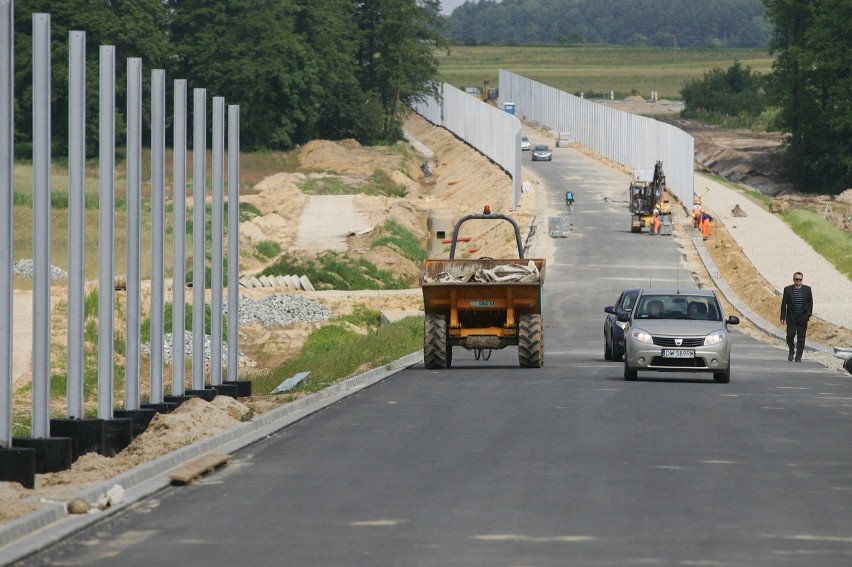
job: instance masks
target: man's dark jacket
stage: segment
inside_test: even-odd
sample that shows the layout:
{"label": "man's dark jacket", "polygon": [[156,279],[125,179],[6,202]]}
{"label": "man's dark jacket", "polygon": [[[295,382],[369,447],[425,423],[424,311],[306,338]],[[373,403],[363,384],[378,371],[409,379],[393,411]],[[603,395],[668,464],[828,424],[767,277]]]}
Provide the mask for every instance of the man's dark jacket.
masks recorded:
{"label": "man's dark jacket", "polygon": [[[796,321],[796,317],[794,311],[795,307],[793,299],[793,293],[794,285],[789,285],[784,288],[781,306],[780,316],[782,320],[789,321]],[[803,296],[803,309],[806,320],[811,317],[813,309],[813,300],[811,287],[803,284],[801,288]]]}

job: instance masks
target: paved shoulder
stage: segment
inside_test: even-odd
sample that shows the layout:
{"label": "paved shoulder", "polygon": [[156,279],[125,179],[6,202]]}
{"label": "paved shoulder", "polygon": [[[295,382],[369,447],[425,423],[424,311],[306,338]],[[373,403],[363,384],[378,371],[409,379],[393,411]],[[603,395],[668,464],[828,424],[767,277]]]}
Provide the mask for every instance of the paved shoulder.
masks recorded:
{"label": "paved shoulder", "polygon": [[[765,279],[780,292],[787,285],[792,284],[792,274],[797,271],[805,273],[805,282],[813,287],[815,303],[814,313],[823,320],[852,330],[852,282],[792,231],[790,227],[775,215],[768,212],[739,193],[704,177],[696,176],[695,180],[696,194],[701,195],[702,204],[714,217],[724,225],[748,258]],[[746,217],[734,217],[730,211],[737,205],[746,213]]]}

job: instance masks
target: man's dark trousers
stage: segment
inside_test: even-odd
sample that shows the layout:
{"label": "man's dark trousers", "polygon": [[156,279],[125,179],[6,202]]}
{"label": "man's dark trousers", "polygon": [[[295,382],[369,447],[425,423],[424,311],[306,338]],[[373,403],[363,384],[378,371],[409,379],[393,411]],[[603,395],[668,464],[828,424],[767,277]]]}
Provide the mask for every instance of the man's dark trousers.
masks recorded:
{"label": "man's dark trousers", "polygon": [[804,350],[806,334],[808,325],[808,317],[803,314],[799,315],[795,315],[792,319],[787,319],[787,333],[786,338],[790,354],[795,352],[796,359],[801,359]]}

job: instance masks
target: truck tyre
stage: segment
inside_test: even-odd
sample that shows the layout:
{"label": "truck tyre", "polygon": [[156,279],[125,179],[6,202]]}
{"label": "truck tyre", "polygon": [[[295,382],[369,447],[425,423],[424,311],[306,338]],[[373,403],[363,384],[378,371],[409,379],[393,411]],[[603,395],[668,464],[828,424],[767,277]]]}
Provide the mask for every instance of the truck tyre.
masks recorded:
{"label": "truck tyre", "polygon": [[424,364],[427,369],[440,369],[450,367],[452,354],[447,344],[447,325],[445,316],[431,314],[425,316],[424,331]]}
{"label": "truck tyre", "polygon": [[518,347],[519,363],[521,367],[530,368],[535,368],[542,367],[544,363],[543,323],[541,314],[528,314],[521,316],[519,320]]}

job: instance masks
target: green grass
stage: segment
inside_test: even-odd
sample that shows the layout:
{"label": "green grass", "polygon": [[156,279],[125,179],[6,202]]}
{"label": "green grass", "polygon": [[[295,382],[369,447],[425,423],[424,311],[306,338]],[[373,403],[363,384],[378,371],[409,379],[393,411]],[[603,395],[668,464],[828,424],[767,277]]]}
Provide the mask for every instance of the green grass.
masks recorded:
{"label": "green grass", "polygon": [[260,259],[265,260],[273,258],[282,252],[282,248],[280,244],[274,241],[264,240],[265,241],[258,242],[255,248],[256,252],[256,256]]}
{"label": "green grass", "polygon": [[823,219],[818,213],[808,210],[794,209],[783,215],[783,219],[790,225],[792,229],[819,253],[831,263],[843,274],[852,280],[852,234],[847,233],[828,221]]}
{"label": "green grass", "polygon": [[737,60],[754,71],[765,74],[771,71],[773,59],[766,51],[757,49],[682,49],[628,46],[597,46],[453,46],[449,55],[444,52],[436,52],[440,80],[458,87],[483,87],[483,81],[488,81],[491,88],[498,87],[499,69],[504,69],[572,94],[583,92],[590,97],[615,90],[616,99],[636,93],[647,98],[651,91],[657,91],[661,99],[680,99],[680,90],[686,82],[703,77],[703,73],[717,67],[726,69]]}
{"label": "green grass", "polygon": [[260,272],[259,276],[296,275],[306,275],[317,290],[329,289],[350,290],[406,289],[410,287],[406,282],[396,279],[392,273],[379,269],[368,260],[356,260],[345,254],[329,252],[319,256],[314,260],[305,260],[293,257],[285,253],[277,261]]}
{"label": "green grass", "polygon": [[310,371],[310,377],[291,392],[314,393],[357,373],[389,363],[422,348],[423,344],[423,317],[411,317],[394,323],[382,326],[366,335],[359,334],[338,322],[334,322],[314,332],[305,343],[299,356],[274,370],[252,376],[253,392],[267,394],[282,382],[300,372]]}
{"label": "green grass", "polygon": [[380,229],[381,235],[370,243],[371,248],[382,246],[392,246],[398,249],[403,256],[410,260],[417,262],[422,262],[428,257],[428,253],[421,240],[408,230],[393,221],[387,221]]}
{"label": "green grass", "polygon": [[377,169],[369,179],[360,183],[347,183],[336,176],[310,178],[300,185],[301,192],[311,195],[344,195],[365,194],[371,196],[380,196],[403,197],[407,194],[407,190],[393,181],[388,173]]}

